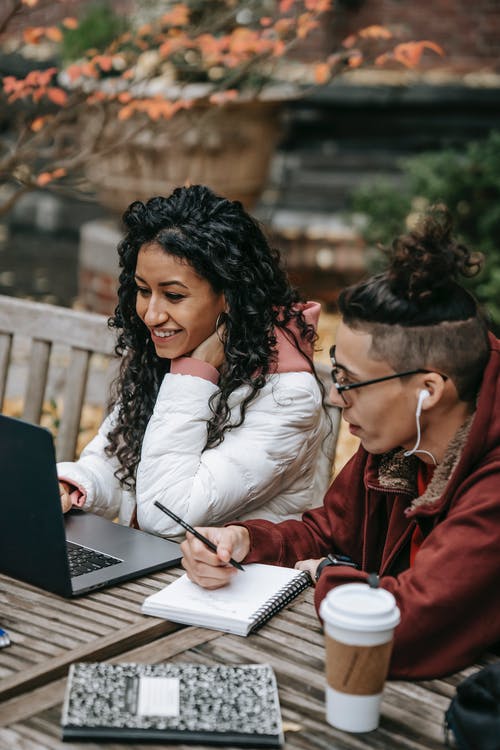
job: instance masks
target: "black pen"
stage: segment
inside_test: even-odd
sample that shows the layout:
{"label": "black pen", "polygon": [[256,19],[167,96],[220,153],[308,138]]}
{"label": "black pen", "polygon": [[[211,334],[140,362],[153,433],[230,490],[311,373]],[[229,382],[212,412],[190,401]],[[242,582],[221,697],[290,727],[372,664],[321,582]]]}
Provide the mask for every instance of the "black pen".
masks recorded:
{"label": "black pen", "polygon": [[[155,501],[153,504],[169,516],[186,530],[193,534],[198,539],[203,542],[206,546],[214,552],[217,552],[217,546],[207,538],[197,531],[189,524],[163,505],[159,501]],[[232,558],[230,558],[229,563],[238,569],[244,571],[243,566]]]}

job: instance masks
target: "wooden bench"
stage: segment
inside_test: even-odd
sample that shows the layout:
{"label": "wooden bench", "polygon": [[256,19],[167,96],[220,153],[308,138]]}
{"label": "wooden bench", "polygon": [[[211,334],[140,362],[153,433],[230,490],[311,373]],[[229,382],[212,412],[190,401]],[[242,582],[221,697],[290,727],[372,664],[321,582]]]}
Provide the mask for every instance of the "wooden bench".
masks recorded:
{"label": "wooden bench", "polygon": [[44,406],[51,397],[48,388],[51,377],[57,369],[57,392],[62,394],[62,406],[56,417],[57,423],[56,454],[59,461],[74,459],[81,422],[83,405],[92,370],[99,369],[102,375],[98,395],[94,398],[99,406],[104,407],[113,370],[115,338],[113,332],[109,330],[105,316],[0,295],[0,410],[4,411],[4,404],[9,387],[16,395],[25,381],[21,417],[33,423],[40,423]]}
{"label": "wooden bench", "polygon": [[[0,295],[0,411],[4,411],[4,404],[8,385],[22,386],[21,379],[25,381],[20,416],[29,422],[40,423],[45,404],[54,399],[53,393],[61,394],[63,399],[58,399],[56,418],[57,424],[56,453],[58,462],[75,458],[79,432],[81,428],[82,412],[95,355],[106,361],[99,364],[107,371],[101,379],[93,402],[103,408],[107,401],[109,385],[116,367],[108,367],[114,358],[115,337],[108,327],[105,316]],[[332,432],[325,447],[329,461],[333,463],[338,435],[340,416],[339,410],[328,406],[332,421]],[[316,368],[328,394],[331,383],[329,368],[320,363]],[[16,339],[24,339],[24,351],[19,362],[14,354]],[[331,466],[320,460],[318,470],[329,474]]]}

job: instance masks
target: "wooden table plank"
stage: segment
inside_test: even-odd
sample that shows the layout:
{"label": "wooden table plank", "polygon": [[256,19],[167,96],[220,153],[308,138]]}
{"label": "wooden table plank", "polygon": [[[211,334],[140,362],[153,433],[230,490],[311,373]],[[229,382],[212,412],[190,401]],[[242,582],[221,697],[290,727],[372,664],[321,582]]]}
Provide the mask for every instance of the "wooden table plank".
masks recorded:
{"label": "wooden table plank", "polygon": [[[100,605],[106,608],[105,618],[116,602],[126,603],[133,615],[133,624],[120,624],[106,634],[72,648],[65,647],[60,656],[47,655],[47,660],[28,670],[25,676],[17,675],[17,695],[0,704],[0,750],[90,750],[105,746],[86,743],[61,743],[59,726],[66,680],[62,676],[71,660],[100,660],[151,663],[168,660],[175,663],[222,664],[270,663],[277,676],[282,714],[286,730],[285,750],[443,750],[443,716],[457,683],[482,664],[446,678],[415,683],[388,682],[385,689],[379,730],[364,734],[349,734],[333,728],[325,720],[324,695],[325,691],[323,635],[313,607],[313,593],[310,589],[255,633],[245,638],[201,628],[187,627],[161,635],[161,629],[179,627],[165,621],[145,617],[135,612],[133,604],[145,593],[165,585],[165,577],[156,574],[143,581],[139,580],[124,586],[127,594],[123,597],[120,586],[94,595],[85,602],[85,618],[95,609],[97,619]],[[152,744],[106,743],[106,750],[150,750]],[[15,644],[10,659],[14,664],[28,656],[29,638],[27,633],[17,654]],[[177,750],[208,750],[206,745],[176,745]]]}
{"label": "wooden table plank", "polygon": [[[442,712],[445,702],[441,696],[442,705],[435,704],[431,680],[426,687],[405,683],[389,683],[386,689],[380,727],[377,731],[361,735],[344,733],[329,726],[324,719],[324,682],[323,671],[318,669],[316,656],[311,656],[308,666],[304,660],[294,675],[293,671],[297,652],[290,648],[287,659],[283,654],[276,658],[283,720],[295,725],[296,731],[287,732],[285,750],[397,750],[436,750],[442,748]],[[258,634],[243,638],[206,629],[190,628],[168,635],[140,648],[116,657],[112,661],[139,661],[150,663],[166,660],[190,662],[227,663],[229,654],[232,663],[246,663],[250,661],[268,661],[272,640],[267,637],[266,629],[272,629],[269,622]],[[89,743],[60,743],[59,721],[65,680],[61,679],[36,691],[9,702],[0,713],[0,719],[8,719],[7,735],[0,729],[0,748],[21,747],[20,743],[37,741],[39,750],[89,750]],[[107,750],[145,750],[151,745],[106,743]],[[207,746],[190,746],[201,750]]]}
{"label": "wooden table plank", "polygon": [[0,574],[0,621],[10,634],[12,645],[0,651],[0,701],[47,683],[65,674],[70,664],[78,660],[104,659],[127,649],[153,640],[183,626],[143,615],[140,610],[141,603],[147,595],[168,583],[181,573],[180,568],[156,574],[152,580],[146,577],[76,599],[66,599]]}

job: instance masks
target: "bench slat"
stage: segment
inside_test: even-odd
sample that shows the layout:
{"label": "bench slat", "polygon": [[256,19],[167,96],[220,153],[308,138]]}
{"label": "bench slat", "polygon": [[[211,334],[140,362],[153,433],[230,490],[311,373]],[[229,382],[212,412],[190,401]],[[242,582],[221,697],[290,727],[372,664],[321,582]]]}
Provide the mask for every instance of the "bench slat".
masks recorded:
{"label": "bench slat", "polygon": [[25,402],[23,412],[23,418],[28,421],[38,423],[42,414],[43,402],[47,380],[51,348],[51,344],[46,341],[40,341],[34,340],[32,344],[29,366],[28,381],[25,397]]}
{"label": "bench slat", "polygon": [[111,356],[114,352],[115,338],[112,332],[108,329],[105,316],[93,313],[77,311],[48,304],[0,296],[0,332],[14,333],[19,336],[25,336],[30,338],[62,343],[70,347],[77,346],[83,349]]}
{"label": "bench slat", "polygon": [[56,442],[58,461],[72,461],[75,453],[80,423],[80,417],[84,400],[90,356],[90,352],[79,349],[73,349],[67,374],[63,403],[63,409]]}
{"label": "bench slat", "polygon": [[9,360],[10,362],[12,339],[12,334],[4,333],[6,334],[1,333],[0,336],[0,410],[3,408],[7,379]]}

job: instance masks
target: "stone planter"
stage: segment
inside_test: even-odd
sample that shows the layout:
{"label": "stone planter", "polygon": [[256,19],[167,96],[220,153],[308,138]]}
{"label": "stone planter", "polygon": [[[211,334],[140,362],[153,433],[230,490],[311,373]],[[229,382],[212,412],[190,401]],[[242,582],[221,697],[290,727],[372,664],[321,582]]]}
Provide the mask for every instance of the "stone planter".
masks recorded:
{"label": "stone planter", "polygon": [[281,102],[258,100],[232,103],[221,106],[196,104],[191,109],[179,111],[171,120],[152,121],[141,114],[124,121],[117,119],[117,108],[107,111],[104,122],[97,117],[89,117],[83,128],[81,136],[85,146],[91,138],[99,140],[99,157],[89,162],[86,172],[88,178],[95,188],[100,202],[115,212],[122,213],[133,200],[145,200],[156,195],[168,195],[175,187],[187,184],[205,184],[222,195],[242,202],[247,209],[251,209],[265,186],[272,155],[281,132],[280,120]]}

